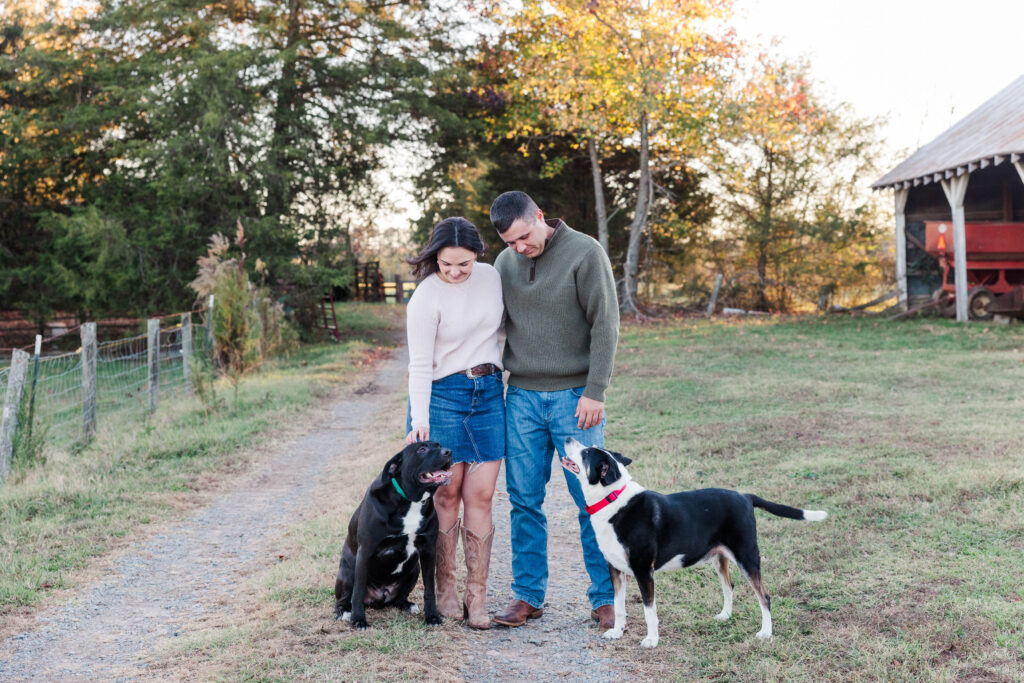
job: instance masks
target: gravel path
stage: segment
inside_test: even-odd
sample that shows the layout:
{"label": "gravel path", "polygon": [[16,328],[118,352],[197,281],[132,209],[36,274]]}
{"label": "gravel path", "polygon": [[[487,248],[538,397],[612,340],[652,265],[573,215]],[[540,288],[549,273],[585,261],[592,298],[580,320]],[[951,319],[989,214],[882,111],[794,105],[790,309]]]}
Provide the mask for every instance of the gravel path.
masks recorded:
{"label": "gravel path", "polygon": [[[548,549],[549,579],[543,617],[518,628],[496,627],[482,633],[463,653],[465,662],[461,672],[466,681],[525,680],[540,682],[574,680],[602,682],[633,680],[633,676],[602,652],[604,645],[599,628],[590,618],[591,608],[586,595],[589,579],[585,569],[579,536],[578,511],[569,494],[559,463],[555,461],[544,507],[548,523]],[[503,609],[511,598],[510,504],[505,490],[503,466],[494,503],[495,536],[488,588],[488,607],[492,614]]]}
{"label": "gravel path", "polygon": [[[238,582],[273,563],[280,534],[303,516],[303,506],[334,463],[354,446],[383,404],[381,393],[405,393],[405,348],[381,365],[371,383],[330,405],[325,419],[316,422],[304,436],[283,446],[266,464],[245,475],[209,505],[168,531],[128,549],[107,576],[86,588],[67,605],[41,613],[35,628],[0,643],[0,681],[108,680],[173,679],[173,669],[149,670],[147,659],[167,640],[188,635],[187,626],[236,608]],[[604,642],[591,618],[576,512],[556,462],[545,506],[549,528],[549,586],[544,616],[517,629],[497,628],[481,633],[467,628],[461,673],[467,681],[517,680],[558,681],[569,679],[604,681],[630,680],[631,676],[602,654]],[[496,531],[487,601],[492,613],[504,607],[510,597],[511,563],[508,501],[501,472],[494,512]]]}
{"label": "gravel path", "polygon": [[[281,531],[302,517],[302,509],[327,469],[356,444],[363,428],[374,423],[373,416],[380,408],[375,387],[402,387],[407,363],[401,356],[383,362],[371,384],[330,406],[328,417],[300,438],[281,447],[271,461],[242,477],[229,491],[172,530],[130,549],[115,563],[114,572],[86,589],[67,606],[42,613],[34,630],[16,635],[0,646],[0,681],[112,680],[116,681],[155,677],[155,672],[147,672],[145,657],[164,640],[186,635],[184,626],[213,612],[230,610],[233,589],[242,578],[270,564]],[[166,669],[158,677],[168,677]]]}

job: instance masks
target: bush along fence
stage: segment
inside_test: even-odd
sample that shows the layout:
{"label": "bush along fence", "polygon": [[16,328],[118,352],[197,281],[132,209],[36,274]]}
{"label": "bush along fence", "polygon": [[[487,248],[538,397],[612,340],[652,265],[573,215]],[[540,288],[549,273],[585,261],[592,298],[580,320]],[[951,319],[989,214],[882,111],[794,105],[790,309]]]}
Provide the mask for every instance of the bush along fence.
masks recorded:
{"label": "bush along fence", "polygon": [[34,356],[15,348],[9,368],[0,369],[0,399],[4,405],[0,426],[0,481],[6,479],[19,450],[34,450],[43,440],[55,446],[73,448],[87,444],[94,436],[98,419],[107,419],[118,415],[141,416],[155,413],[161,399],[191,393],[195,359],[212,363],[213,331],[210,322],[214,296],[210,296],[205,321],[193,325],[191,313],[149,319],[146,334],[98,343],[95,322],[80,325],[81,347],[74,352],[41,357],[41,337],[37,336]]}

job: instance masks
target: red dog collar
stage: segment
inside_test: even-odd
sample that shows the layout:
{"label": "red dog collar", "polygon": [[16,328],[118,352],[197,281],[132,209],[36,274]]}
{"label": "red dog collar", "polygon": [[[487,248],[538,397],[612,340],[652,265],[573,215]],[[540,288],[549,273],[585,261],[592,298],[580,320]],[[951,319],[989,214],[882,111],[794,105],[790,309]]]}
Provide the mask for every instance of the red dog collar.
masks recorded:
{"label": "red dog collar", "polygon": [[609,504],[617,499],[622,494],[626,487],[625,484],[621,489],[614,491],[600,501],[592,505],[586,506],[586,510],[588,514],[592,515],[606,507]]}

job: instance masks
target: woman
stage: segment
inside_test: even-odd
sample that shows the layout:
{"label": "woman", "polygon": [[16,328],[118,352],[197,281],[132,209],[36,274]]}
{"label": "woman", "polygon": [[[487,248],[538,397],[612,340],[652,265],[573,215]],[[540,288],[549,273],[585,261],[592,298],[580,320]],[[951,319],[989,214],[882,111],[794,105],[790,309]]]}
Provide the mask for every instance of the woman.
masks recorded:
{"label": "woman", "polygon": [[[430,439],[453,451],[453,472],[449,485],[438,489],[433,498],[439,525],[436,572],[436,595],[440,614],[452,618],[465,617],[472,628],[489,629],[490,621],[486,607],[486,587],[493,536],[491,508],[496,479],[505,448],[505,417],[499,337],[503,316],[501,281],[493,266],[476,262],[486,249],[475,226],[462,217],[445,218],[434,227],[429,243],[416,257],[407,261],[420,282],[409,302],[407,312],[409,363],[409,407],[407,443]],[[459,533],[459,504],[465,508],[462,534],[467,571],[465,600],[460,610],[455,582],[455,554]]]}

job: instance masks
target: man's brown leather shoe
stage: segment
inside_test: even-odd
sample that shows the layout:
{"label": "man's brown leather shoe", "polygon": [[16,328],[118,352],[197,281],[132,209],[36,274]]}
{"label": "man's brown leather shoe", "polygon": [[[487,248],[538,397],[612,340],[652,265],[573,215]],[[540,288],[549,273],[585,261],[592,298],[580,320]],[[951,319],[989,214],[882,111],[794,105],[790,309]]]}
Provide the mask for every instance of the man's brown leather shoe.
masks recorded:
{"label": "man's brown leather shoe", "polygon": [[492,618],[493,623],[511,627],[517,627],[526,623],[527,619],[536,619],[541,617],[543,613],[543,609],[539,608],[535,608],[525,601],[513,599],[502,613],[497,614]]}
{"label": "man's brown leather shoe", "polygon": [[601,628],[606,630],[614,628],[615,624],[615,614],[613,605],[604,605],[593,610],[592,611],[591,616],[594,621],[598,621]]}

